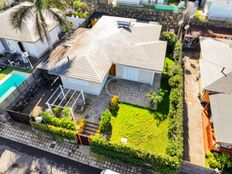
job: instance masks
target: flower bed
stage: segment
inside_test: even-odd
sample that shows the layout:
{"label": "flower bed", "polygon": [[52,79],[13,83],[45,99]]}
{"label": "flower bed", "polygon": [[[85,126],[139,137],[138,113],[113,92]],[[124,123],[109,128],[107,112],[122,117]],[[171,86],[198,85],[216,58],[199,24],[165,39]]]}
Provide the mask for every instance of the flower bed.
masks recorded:
{"label": "flower bed", "polygon": [[[38,115],[42,117],[42,121],[41,123],[33,122],[31,121],[30,123],[33,128],[39,129],[43,131],[52,133],[52,134],[61,138],[70,139],[76,139],[77,129],[77,127],[76,122],[69,118],[58,118],[52,115],[51,113],[47,112],[43,112]],[[47,123],[47,127],[46,125]]]}

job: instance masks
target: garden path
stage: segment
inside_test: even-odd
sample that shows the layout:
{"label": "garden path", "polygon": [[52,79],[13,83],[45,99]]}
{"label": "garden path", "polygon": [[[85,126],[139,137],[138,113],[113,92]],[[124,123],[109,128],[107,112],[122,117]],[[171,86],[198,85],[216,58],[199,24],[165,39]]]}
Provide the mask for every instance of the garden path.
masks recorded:
{"label": "garden path", "polygon": [[204,158],[203,141],[202,120],[201,113],[202,107],[200,103],[199,96],[199,61],[199,54],[200,53],[191,51],[192,52],[185,52],[185,66],[184,77],[185,81],[184,83],[185,89],[184,87],[185,93],[185,103],[184,126],[184,135],[185,151],[184,155],[185,160],[189,161],[192,163],[202,166],[204,166]]}

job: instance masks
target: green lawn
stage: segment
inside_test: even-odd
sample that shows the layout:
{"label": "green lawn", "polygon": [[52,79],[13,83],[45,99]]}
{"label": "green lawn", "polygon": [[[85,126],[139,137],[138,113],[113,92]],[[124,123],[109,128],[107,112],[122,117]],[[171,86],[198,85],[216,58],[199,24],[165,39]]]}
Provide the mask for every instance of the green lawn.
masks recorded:
{"label": "green lawn", "polygon": [[127,138],[128,140],[127,145],[131,147],[138,148],[156,153],[160,153],[164,154],[166,146],[168,142],[168,119],[158,124],[158,120],[154,119],[154,115],[155,113],[147,109],[142,108],[135,106],[127,104],[121,103],[120,108],[116,117],[112,117],[111,121],[112,127],[112,134],[110,140],[111,142],[120,143],[122,137]]}
{"label": "green lawn", "polygon": [[[111,121],[112,127],[112,134],[109,141],[116,143],[121,143],[121,138],[127,138],[128,140],[127,145],[131,147],[138,148],[156,153],[166,154],[166,148],[168,141],[168,127],[169,119],[167,116],[169,112],[169,102],[170,88],[168,84],[168,75],[166,71],[166,67],[169,67],[174,64],[174,61],[169,58],[165,58],[164,70],[161,82],[161,89],[166,91],[164,96],[162,102],[158,104],[156,111],[151,111],[151,110],[123,103],[120,104],[120,108],[116,117],[112,117]],[[166,116],[164,121],[157,120],[155,114],[159,113]]]}
{"label": "green lawn", "polygon": [[0,81],[2,79],[7,75],[14,70],[25,72],[31,73],[32,71],[32,70],[24,68],[17,67],[13,67],[9,66],[7,68],[1,71],[0,72]]}
{"label": "green lawn", "polygon": [[169,77],[168,76],[167,71],[167,67],[169,67],[174,64],[175,64],[174,61],[167,57],[166,57],[164,65],[164,69],[161,81],[161,89],[166,91],[165,95],[163,97],[163,101],[158,104],[156,112],[160,112],[159,113],[167,115],[169,112],[169,100],[170,90],[171,90],[168,84]]}

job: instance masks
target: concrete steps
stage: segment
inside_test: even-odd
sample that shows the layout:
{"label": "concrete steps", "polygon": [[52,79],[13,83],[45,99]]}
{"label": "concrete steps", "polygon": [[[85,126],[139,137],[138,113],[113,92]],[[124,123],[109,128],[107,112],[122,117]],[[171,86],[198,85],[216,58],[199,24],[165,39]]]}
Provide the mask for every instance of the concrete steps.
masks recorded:
{"label": "concrete steps", "polygon": [[99,127],[99,124],[92,122],[91,122],[87,120],[86,122],[86,126],[85,126],[82,134],[89,135],[94,135],[97,131]]}

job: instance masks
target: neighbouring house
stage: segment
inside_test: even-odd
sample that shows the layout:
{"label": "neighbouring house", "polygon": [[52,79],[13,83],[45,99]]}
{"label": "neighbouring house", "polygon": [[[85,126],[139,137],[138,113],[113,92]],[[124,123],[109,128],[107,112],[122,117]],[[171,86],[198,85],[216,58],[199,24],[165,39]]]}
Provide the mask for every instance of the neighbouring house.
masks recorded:
{"label": "neighbouring house", "polygon": [[228,152],[232,154],[232,136],[231,132],[232,124],[232,119],[231,115],[232,111],[232,50],[232,41],[230,40],[219,39],[206,37],[200,37],[201,54],[200,65],[201,78],[200,80],[201,84],[200,87],[201,97],[201,101],[204,107],[202,111],[202,122],[204,138],[204,144],[205,152],[212,150],[216,150]]}
{"label": "neighbouring house", "polygon": [[230,0],[205,0],[204,3],[204,14],[209,18],[207,19],[218,20],[231,20],[232,18],[232,1]]}
{"label": "neighbouring house", "polygon": [[109,76],[135,81],[152,85],[154,80],[160,82],[163,69],[167,42],[159,40],[162,26],[156,23],[148,22],[142,22],[135,19],[123,18],[117,17],[103,16],[91,29],[83,28],[78,29],[66,42],[60,45],[52,52],[47,60],[38,65],[38,68],[47,69],[48,73],[60,76],[64,87],[69,89],[82,90],[86,93],[97,95],[100,94]]}
{"label": "neighbouring house", "polygon": [[35,28],[34,24],[35,16],[34,17],[32,13],[30,20],[25,21],[25,25],[22,31],[17,30],[13,28],[10,22],[10,17],[12,13],[13,12],[18,8],[23,5],[26,5],[30,2],[25,2],[23,3],[6,10],[2,12],[0,12],[0,24],[1,28],[0,33],[0,52],[4,50],[6,51],[19,52],[19,53],[24,52],[28,52],[29,55],[38,58],[46,52],[50,47],[56,43],[59,39],[58,35],[61,31],[60,27],[57,21],[55,21],[53,17],[47,12],[45,15],[46,25],[47,23],[49,34],[48,32],[50,39],[50,46],[44,36],[44,42],[42,42],[40,37],[35,32],[34,28]]}

